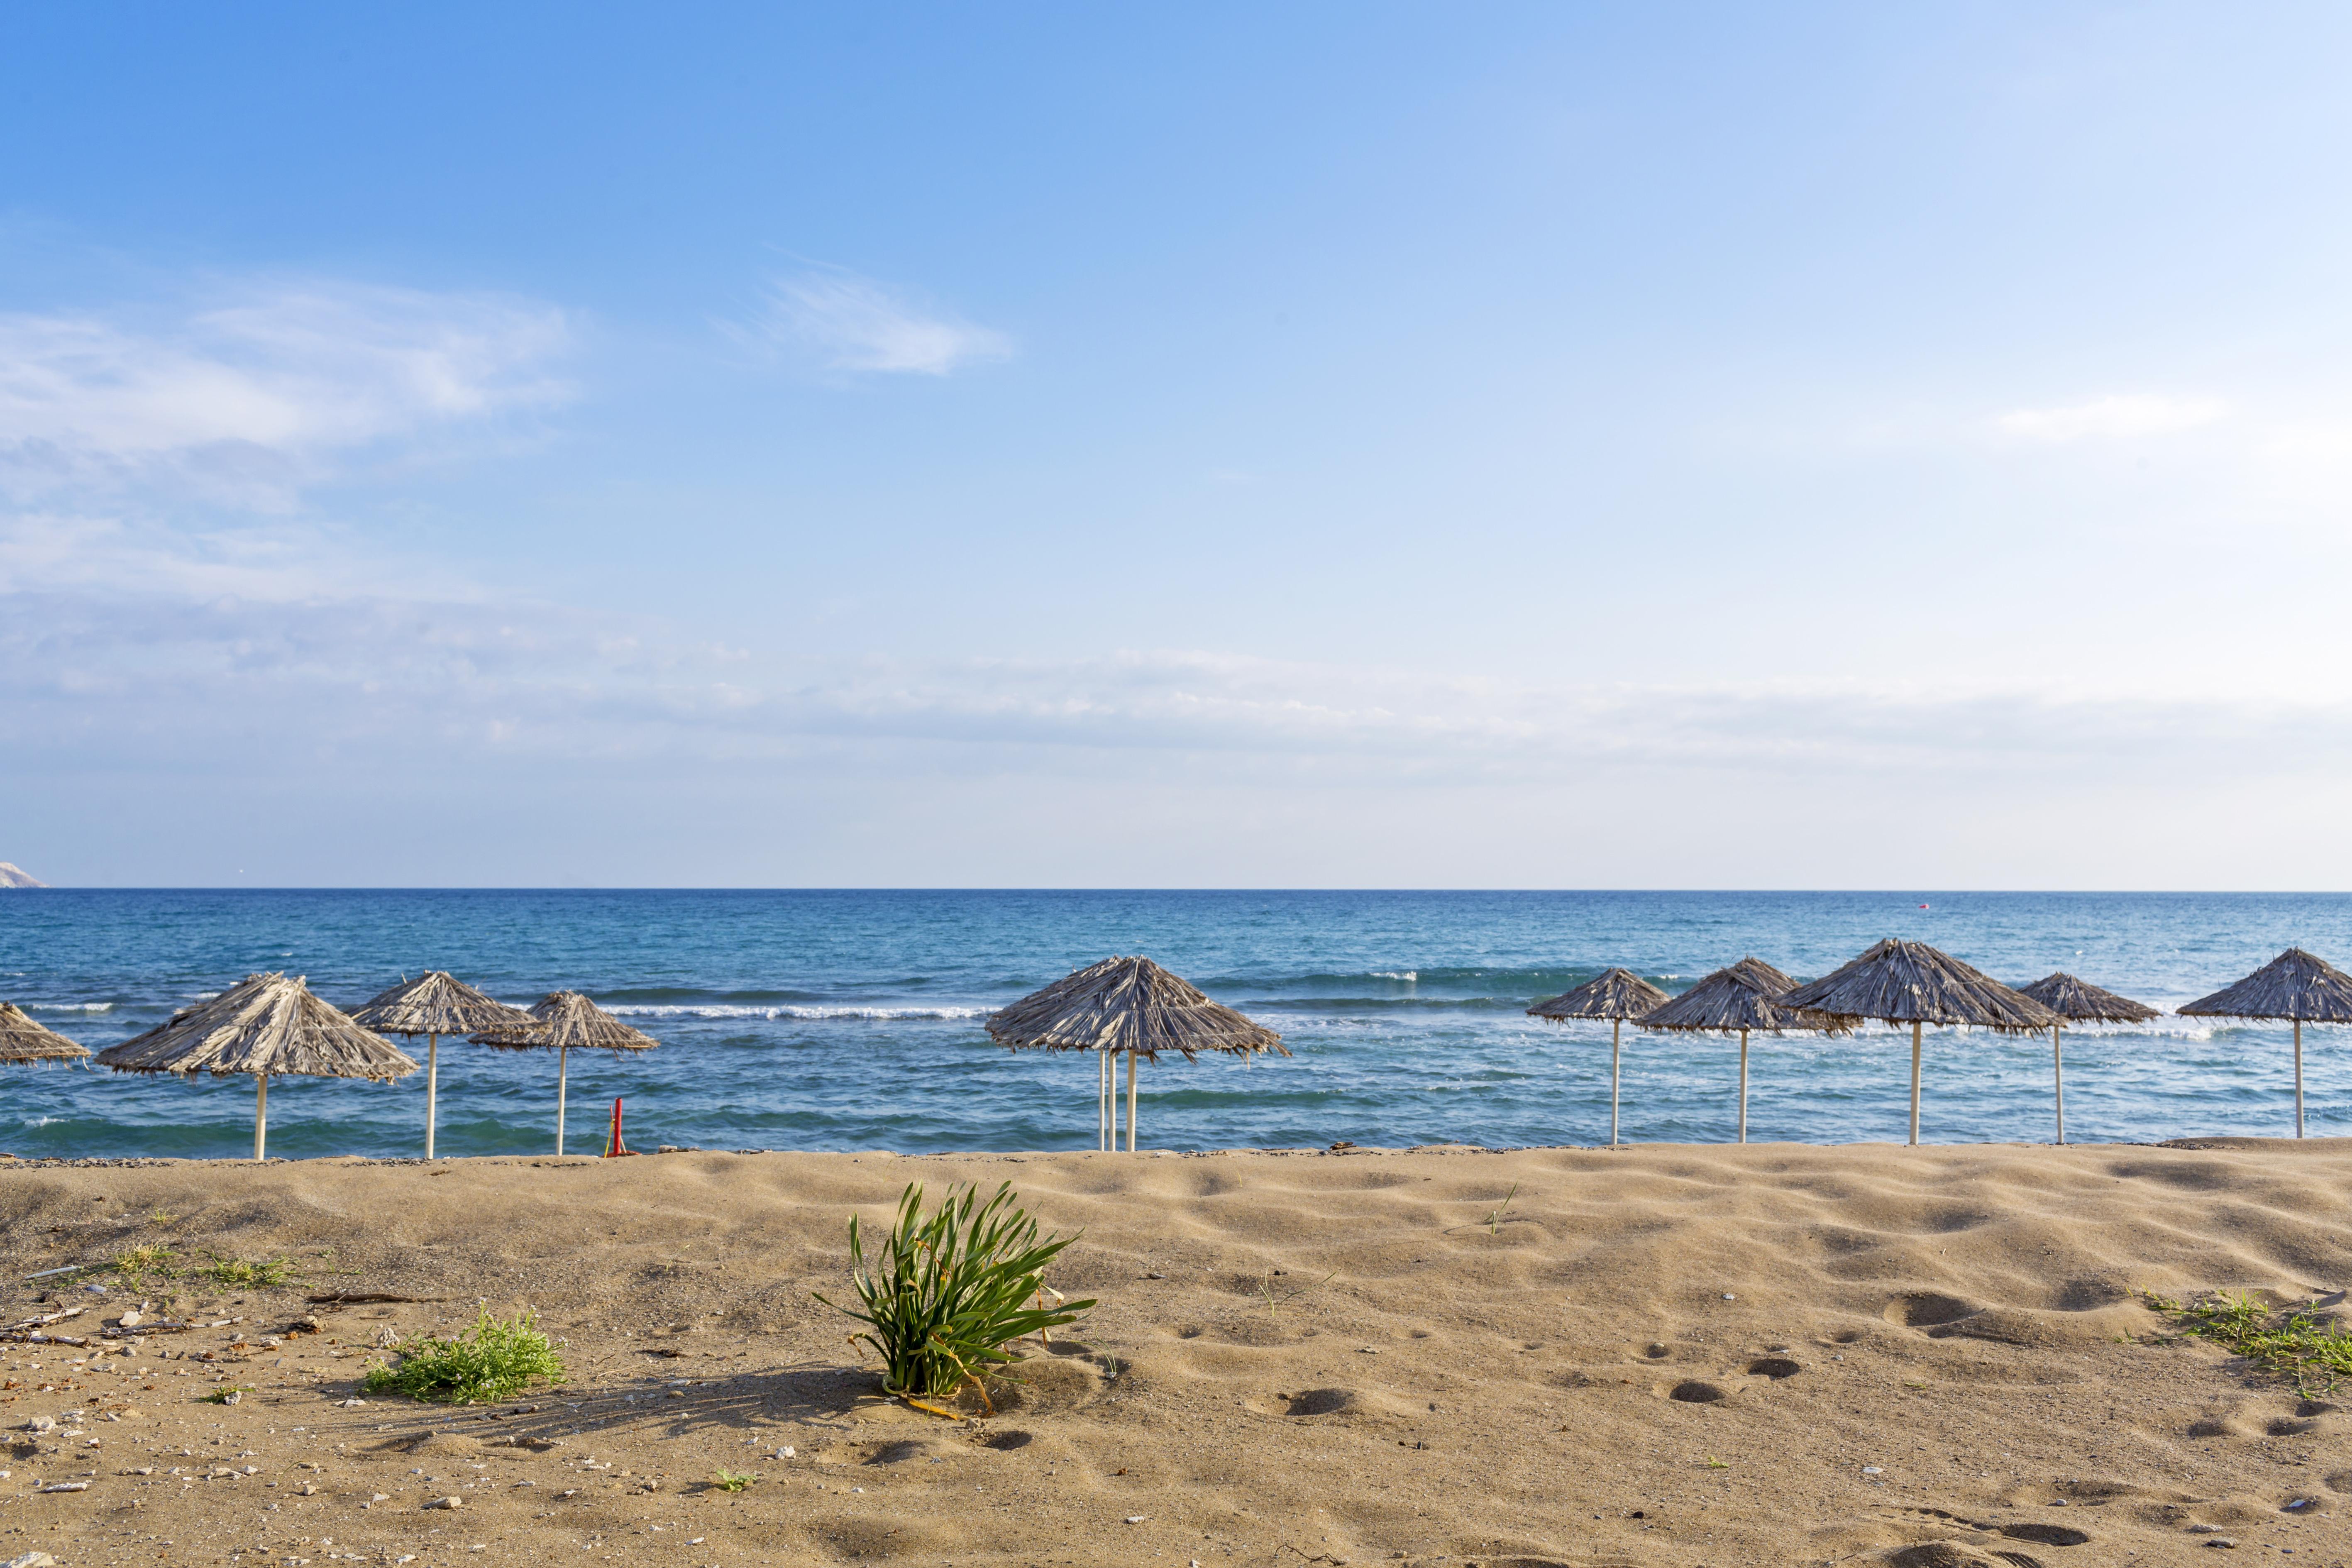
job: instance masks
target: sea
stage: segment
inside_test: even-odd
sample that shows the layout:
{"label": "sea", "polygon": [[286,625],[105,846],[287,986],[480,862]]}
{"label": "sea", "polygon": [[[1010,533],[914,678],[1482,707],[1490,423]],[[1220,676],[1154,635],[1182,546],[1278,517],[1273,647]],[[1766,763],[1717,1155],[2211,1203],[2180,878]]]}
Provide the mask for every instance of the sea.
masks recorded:
{"label": "sea", "polygon": [[[1497,1147],[1606,1143],[1610,1131],[1610,1026],[1530,1019],[1528,1005],[1622,963],[1673,992],[1749,953],[1808,979],[1890,935],[1927,941],[2013,984],[2062,969],[2167,1010],[2239,978],[2291,944],[2352,961],[2352,897],[2339,895],[1691,891],[155,890],[23,889],[0,892],[0,995],[95,1050],[132,1037],[256,971],[288,971],[345,1008],[424,969],[444,969],[516,1005],[576,988],[660,1041],[655,1051],[571,1053],[569,1150],[599,1153],[616,1101],[630,1147],[929,1152],[1090,1149],[1097,1140],[1094,1061],[994,1047],[982,1026],[990,1012],[1076,967],[1112,954],[1146,954],[1281,1034],[1289,1058],[1166,1059],[1139,1070],[1140,1146],[1166,1150],[1460,1142]],[[2067,1134],[2071,1142],[2150,1142],[2196,1135],[2292,1135],[2294,1079],[2287,1027],[2166,1015],[2145,1026],[2077,1027],[2064,1035]],[[0,1150],[22,1157],[249,1156],[254,1082],[17,1067],[0,1070]],[[1751,1141],[1902,1142],[1908,1110],[1909,1033],[1874,1026],[1851,1037],[1754,1037],[1748,1111]],[[1926,1036],[1923,1142],[2048,1142],[2053,1135],[2051,1042],[1939,1028]],[[554,1152],[557,1065],[551,1052],[498,1052],[457,1039],[440,1045],[437,1152],[451,1156]],[[1736,1137],[1738,1041],[1623,1029],[1622,1126],[1626,1142],[1722,1142]],[[269,1086],[272,1156],[422,1154],[423,1073],[389,1084],[279,1078]],[[2306,1128],[2313,1136],[2352,1133],[2352,1042],[2339,1027],[2305,1028]]]}

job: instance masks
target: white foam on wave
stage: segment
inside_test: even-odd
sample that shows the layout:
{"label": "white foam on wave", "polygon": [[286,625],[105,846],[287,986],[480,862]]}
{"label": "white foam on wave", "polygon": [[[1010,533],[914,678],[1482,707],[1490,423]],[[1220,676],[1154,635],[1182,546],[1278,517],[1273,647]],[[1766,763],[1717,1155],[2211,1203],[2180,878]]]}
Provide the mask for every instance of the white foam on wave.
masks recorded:
{"label": "white foam on wave", "polygon": [[769,1020],[959,1020],[985,1016],[994,1010],[982,1007],[912,1007],[709,1005],[621,1005],[604,1009],[617,1016],[719,1019],[737,1018],[761,1018]]}
{"label": "white foam on wave", "polygon": [[26,1011],[102,1013],[110,1011],[116,1005],[111,1002],[66,1003],[59,1002],[26,1002],[19,1005]]}
{"label": "white foam on wave", "polygon": [[1402,972],[1371,972],[1369,977],[1373,978],[1418,983],[1417,971],[1405,971]]}

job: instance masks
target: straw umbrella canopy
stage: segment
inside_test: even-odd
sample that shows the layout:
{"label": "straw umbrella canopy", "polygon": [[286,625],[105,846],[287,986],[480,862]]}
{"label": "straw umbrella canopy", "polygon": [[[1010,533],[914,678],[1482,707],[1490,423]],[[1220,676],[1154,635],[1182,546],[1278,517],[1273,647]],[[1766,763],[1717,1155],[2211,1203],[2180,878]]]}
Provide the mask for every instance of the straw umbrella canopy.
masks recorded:
{"label": "straw umbrella canopy", "polygon": [[2305,1136],[2302,1031],[2304,1022],[2352,1023],[2352,975],[2300,948],[2290,948],[2266,965],[2221,991],[2176,1009],[2181,1016],[2293,1020],[2294,1031],[2296,1137]]}
{"label": "straw umbrella canopy", "polygon": [[627,1026],[579,992],[566,991],[550,994],[526,1014],[527,1024],[505,1026],[470,1037],[473,1043],[502,1049],[556,1048],[560,1054],[556,1128],[558,1155],[564,1153],[564,1128],[568,1078],[568,1053],[570,1048],[599,1048],[615,1051],[654,1049],[659,1042]]}
{"label": "straw umbrella canopy", "polygon": [[2159,1010],[2096,986],[2062,971],[2016,989],[2051,1010],[2061,1021],[2051,1025],[2055,1095],[2056,1142],[2063,1144],[2063,1049],[2061,1038],[2063,1022],[2144,1022],[2158,1016]]}
{"label": "straw umbrella canopy", "polygon": [[1780,1033],[1795,1030],[1843,1035],[1851,1032],[1851,1024],[1829,1014],[1786,1006],[1774,999],[1795,986],[1793,979],[1772,965],[1751,956],[1711,973],[1676,997],[1635,1021],[1643,1030],[1738,1034],[1740,1039],[1738,1142],[1746,1143],[1748,1071],[1748,1038],[1751,1031]]}
{"label": "straw umbrella canopy", "polygon": [[317,1076],[390,1081],[415,1071],[419,1065],[384,1039],[308,991],[304,977],[257,973],[213,999],[179,1012],[164,1024],[99,1053],[94,1061],[121,1072],[183,1075],[250,1073],[257,1078],[254,1160],[265,1158],[268,1085],[272,1076]]}
{"label": "straw umbrella canopy", "polygon": [[15,1004],[0,1002],[0,1065],[28,1065],[89,1058],[90,1050],[29,1016]]}
{"label": "straw umbrella canopy", "polygon": [[1116,1092],[1111,1063],[1121,1051],[1127,1058],[1127,1149],[1137,1149],[1137,1058],[1157,1063],[1160,1051],[1171,1051],[1192,1062],[1202,1050],[1239,1055],[1246,1060],[1264,1051],[1289,1057],[1277,1034],[1210,998],[1181,978],[1141,956],[1114,956],[1075,972],[991,1015],[983,1025],[993,1040],[1011,1050],[1093,1051],[1098,1061],[1098,1149],[1116,1148]]}
{"label": "straw umbrella canopy", "polygon": [[427,1099],[425,1130],[425,1159],[435,1159],[437,1089],[437,1041],[439,1034],[466,1035],[499,1028],[528,1027],[532,1021],[528,1012],[498,1002],[445,972],[432,971],[387,989],[352,1012],[352,1020],[378,1033],[408,1037],[423,1032],[428,1036]]}
{"label": "straw umbrella canopy", "polygon": [[1851,1020],[1876,1019],[1891,1025],[1909,1024],[1913,1034],[1909,1143],[1918,1144],[1922,1025],[1970,1026],[2011,1034],[2038,1033],[2053,1026],[2058,1016],[2047,1007],[1927,944],[1889,938],[1823,977],[1783,994],[1778,1000],[1784,1005],[1814,1009]]}
{"label": "straw umbrella canopy", "polygon": [[1526,1010],[1528,1016],[1557,1022],[1576,1018],[1607,1018],[1612,1023],[1612,1147],[1618,1145],[1622,1023],[1630,1018],[1638,1020],[1670,1000],[1666,992],[1622,967],[1612,967],[1585,984],[1552,998],[1538,1002]]}

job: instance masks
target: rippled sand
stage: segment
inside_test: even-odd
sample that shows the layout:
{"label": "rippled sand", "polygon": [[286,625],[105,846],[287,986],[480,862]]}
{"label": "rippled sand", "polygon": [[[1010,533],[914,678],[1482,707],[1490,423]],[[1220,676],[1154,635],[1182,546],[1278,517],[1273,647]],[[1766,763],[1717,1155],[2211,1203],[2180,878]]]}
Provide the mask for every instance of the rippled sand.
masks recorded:
{"label": "rippled sand", "polygon": [[[2197,1342],[2171,1341],[2135,1292],[2248,1289],[2298,1300],[2352,1283],[2352,1140],[2167,1147],[1803,1147],[940,1157],[674,1154],[622,1161],[463,1160],[431,1167],[341,1162],[0,1171],[0,1214],[12,1278],[160,1240],[189,1260],[294,1257],[310,1288],[241,1293],[183,1279],[177,1310],[244,1322],[154,1340],[91,1371],[65,1345],[7,1345],[6,1421],[84,1411],[56,1433],[19,1439],[0,1497],[1,1561],[37,1547],[66,1563],[215,1562],[1093,1563],[1971,1563],[2210,1562],[2213,1538],[2321,1565],[2352,1560],[2352,1417]],[[1013,1182],[1051,1227],[1086,1231],[1051,1282],[1102,1303],[983,1418],[951,1423],[889,1404],[812,1290],[842,1290],[849,1214],[882,1223],[904,1183]],[[570,1342],[571,1383],[486,1413],[350,1399],[373,1339],[467,1318],[478,1298],[502,1311],[527,1302]],[[310,1311],[326,1329],[224,1364],[193,1358]],[[305,1295],[331,1289],[441,1299],[312,1309]],[[217,1380],[252,1387],[235,1407],[196,1402]],[[67,1330],[120,1310],[68,1286],[51,1294],[93,1305]],[[709,1485],[720,1468],[761,1477],[732,1495]]]}

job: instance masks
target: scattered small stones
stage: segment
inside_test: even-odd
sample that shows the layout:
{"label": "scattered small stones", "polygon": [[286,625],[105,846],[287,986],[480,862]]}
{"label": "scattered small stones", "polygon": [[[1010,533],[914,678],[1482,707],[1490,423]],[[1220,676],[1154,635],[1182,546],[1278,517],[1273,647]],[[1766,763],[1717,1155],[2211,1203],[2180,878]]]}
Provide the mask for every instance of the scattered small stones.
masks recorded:
{"label": "scattered small stones", "polygon": [[429,1500],[424,1505],[426,1510],[457,1510],[463,1506],[463,1500],[459,1496],[451,1495]]}
{"label": "scattered small stones", "polygon": [[42,1493],[55,1493],[84,1491],[89,1489],[89,1483],[85,1481],[65,1481],[40,1484],[36,1489]]}
{"label": "scattered small stones", "polygon": [[1147,1521],[1148,1516],[1127,1516],[1124,1522],[1130,1525],[1137,1525]]}
{"label": "scattered small stones", "polygon": [[57,1568],[57,1561],[50,1553],[36,1550],[10,1559],[1,1568]]}
{"label": "scattered small stones", "polygon": [[2233,1538],[2223,1536],[2215,1536],[2207,1540],[2202,1543],[2209,1548],[2234,1549],[2237,1543]]}

